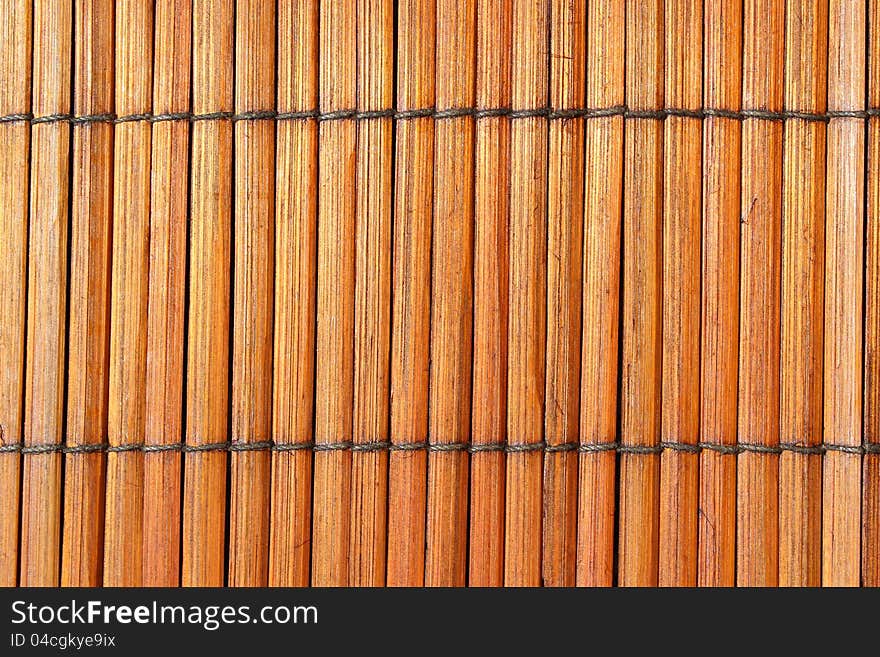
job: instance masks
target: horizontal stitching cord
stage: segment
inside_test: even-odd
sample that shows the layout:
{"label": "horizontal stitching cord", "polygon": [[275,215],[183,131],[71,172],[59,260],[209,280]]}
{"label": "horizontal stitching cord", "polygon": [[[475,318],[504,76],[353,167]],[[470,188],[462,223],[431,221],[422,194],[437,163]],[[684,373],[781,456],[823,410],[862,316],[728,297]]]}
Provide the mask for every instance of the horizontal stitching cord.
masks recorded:
{"label": "horizontal stitching cord", "polygon": [[601,108],[555,108],[549,107],[529,108],[435,108],[364,110],[348,109],[323,112],[319,110],[280,112],[273,110],[257,110],[241,112],[223,111],[204,113],[180,112],[156,113],[139,113],[120,116],[110,113],[79,115],[64,113],[36,116],[30,113],[19,113],[0,116],[0,123],[27,122],[33,124],[69,123],[73,125],[96,124],[114,124],[134,122],[201,121],[219,120],[242,121],[271,120],[275,121],[304,120],[326,121],[387,119],[408,120],[421,118],[446,119],[469,117],[477,118],[506,117],[511,119],[542,118],[557,120],[619,116],[626,118],[662,120],[671,117],[703,119],[712,117],[738,120],[755,119],[774,121],[799,120],[826,123],[835,118],[865,119],[880,116],[880,108],[870,108],[863,110],[836,110],[824,112],[810,112],[793,110],[775,111],[760,109],[733,110],[713,108],[688,109],[684,108],[632,109],[623,105]]}
{"label": "horizontal stitching cord", "polygon": [[662,442],[657,445],[632,445],[615,442],[580,444],[576,443],[548,444],[544,442],[528,443],[431,443],[423,442],[393,443],[388,441],[359,443],[349,441],[322,443],[309,442],[279,443],[272,441],[254,442],[224,442],[197,444],[174,443],[166,444],[147,444],[135,443],[115,445],[105,444],[66,445],[60,444],[26,445],[19,443],[0,446],[0,453],[42,454],[51,453],[76,454],[84,453],[153,452],[182,452],[189,453],[218,451],[239,452],[272,451],[311,451],[315,452],[338,451],[365,452],[399,451],[456,452],[483,453],[487,452],[514,453],[542,452],[547,453],[576,451],[582,453],[614,452],[619,454],[640,455],[659,454],[667,450],[681,453],[698,454],[704,451],[726,454],[755,453],[774,454],[791,453],[811,455],[818,455],[835,452],[858,455],[880,454],[880,443],[868,443],[861,445],[832,444],[804,445],[797,443],[782,443],[773,446],[754,443],[725,444],[709,442],[696,443]]}

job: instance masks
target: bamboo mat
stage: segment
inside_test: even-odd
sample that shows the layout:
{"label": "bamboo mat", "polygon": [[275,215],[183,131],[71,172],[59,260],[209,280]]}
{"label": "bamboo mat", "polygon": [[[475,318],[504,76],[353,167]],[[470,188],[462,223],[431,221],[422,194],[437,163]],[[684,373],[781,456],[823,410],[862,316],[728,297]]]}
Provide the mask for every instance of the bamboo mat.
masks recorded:
{"label": "bamboo mat", "polygon": [[880,585],[880,31],[880,0],[75,0],[0,0],[0,586],[241,586]]}

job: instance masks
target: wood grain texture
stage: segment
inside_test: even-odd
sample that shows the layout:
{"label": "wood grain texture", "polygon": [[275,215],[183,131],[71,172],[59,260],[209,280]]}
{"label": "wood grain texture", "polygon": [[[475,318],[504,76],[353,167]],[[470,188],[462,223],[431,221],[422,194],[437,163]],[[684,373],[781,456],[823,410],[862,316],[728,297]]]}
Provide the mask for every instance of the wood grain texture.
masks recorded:
{"label": "wood grain texture", "polygon": [[[243,443],[267,442],[271,436],[274,274],[275,130],[270,122],[252,120],[235,123],[235,203],[233,221],[233,307],[232,334],[233,338],[231,407],[232,441]],[[230,458],[230,488],[228,580],[230,586],[266,586],[268,581],[269,502],[270,496],[270,452],[234,452]],[[275,3],[264,0],[238,0],[236,4],[236,65],[235,108],[238,113],[275,106]]]}
{"label": "wood grain texture", "polygon": [[301,586],[880,586],[880,121],[880,0],[351,0],[283,2],[268,0],[8,0],[0,3],[0,466],[0,585]]}
{"label": "wood grain texture", "polygon": [[[543,117],[516,119],[511,125],[510,178],[510,226],[508,360],[508,444],[519,445],[542,442],[545,392],[547,261],[547,152],[548,122]],[[540,452],[512,452],[507,455],[505,534],[505,586],[536,586],[541,583],[542,493],[542,456]],[[548,48],[549,4],[540,0],[513,0],[512,104],[515,109],[545,105],[548,95],[548,68],[544,63]]]}
{"label": "wood grain texture", "polygon": [[[825,227],[825,150],[826,129],[823,123],[794,120],[786,122],[783,155],[782,264],[782,292],[780,370],[780,442],[814,446],[822,441]],[[820,455],[785,452],[780,456],[779,531],[779,585],[784,586],[818,586],[821,580],[821,522],[822,460]],[[785,109],[824,113],[826,107],[827,38],[828,7],[826,2],[787,3],[786,27]]]}
{"label": "wood grain texture", "polygon": [[[390,118],[363,120],[358,125],[355,297],[353,435],[355,444],[387,442],[389,436],[391,269],[392,173],[392,122]],[[352,456],[352,525],[350,551],[350,583],[354,586],[380,586],[385,585],[387,521],[388,451],[358,451]],[[394,8],[391,0],[358,0],[358,110],[379,110],[392,106],[394,93],[394,62],[393,58]]]}
{"label": "wood grain texture", "polygon": [[[0,140],[5,146],[0,155],[0,250],[5,255],[0,261],[0,313],[5,318],[0,324],[0,446],[21,444],[23,415],[26,297],[28,242],[28,206],[30,141],[31,129],[26,122],[0,123]],[[18,0],[0,5],[0,42],[10,45],[0,49],[0,114],[28,113],[31,107],[32,3],[28,0]],[[0,453],[0,587],[16,586],[18,579],[20,490],[21,456],[15,452]]]}
{"label": "wood grain texture", "polygon": [[[623,200],[623,260],[621,408],[621,443],[634,446],[656,446],[660,440],[662,239],[663,175],[663,124],[655,119],[626,119]],[[618,584],[625,586],[650,586],[658,583],[659,499],[660,458],[655,454],[622,454],[620,460],[620,481],[618,563]],[[663,7],[661,1],[637,2],[630,0],[626,8],[626,27],[628,38],[641,38],[642,48],[626,48],[626,100],[629,107],[638,110],[662,108],[664,95]]]}
{"label": "wood grain texture", "polygon": [[[309,443],[313,437],[317,273],[316,269],[317,157],[318,128],[316,120],[284,122],[277,124],[275,202],[275,271],[272,435],[278,443]],[[269,586],[306,586],[309,582],[311,548],[312,454],[304,450],[274,452],[272,456],[272,481],[269,550]],[[277,108],[279,112],[302,111],[316,107],[318,99],[318,1],[280,3],[278,7],[278,34],[290,37],[278,39]]]}
{"label": "wood grain texture", "polygon": [[[113,204],[113,127],[107,124],[75,125],[72,130],[73,152],[71,202],[70,267],[70,308],[68,324],[67,401],[66,445],[102,444],[107,441],[110,286],[111,227]],[[99,452],[65,455],[61,585],[66,586],[99,586],[102,579],[104,514],[105,456]],[[74,18],[74,113],[82,115],[111,113],[114,107],[113,90],[114,3],[105,0],[77,3]]]}
{"label": "wood grain texture", "polygon": [[[23,441],[26,445],[58,444],[62,442],[65,384],[68,245],[70,127],[62,122],[31,125],[30,217],[28,227],[27,305],[24,418]],[[25,454],[22,460],[20,576],[19,586],[58,586],[60,579],[60,558],[62,483],[61,454],[55,453]],[[37,117],[71,111],[71,59],[72,9],[70,3],[58,1],[36,3],[33,9],[33,74],[32,111]]]}
{"label": "wood grain texture", "polygon": [[[740,270],[741,125],[737,120],[708,116],[703,122],[703,202],[702,217],[703,239],[702,274],[700,428],[701,441],[731,446],[737,440],[737,402]],[[701,586],[733,586],[735,582],[736,532],[736,455],[705,451],[700,455],[698,525],[697,582]],[[737,111],[742,107],[742,4],[711,0],[704,4],[704,102],[708,106]]]}
{"label": "wood grain texture", "polygon": [[[352,441],[353,367],[356,203],[356,161],[357,127],[353,120],[322,122],[319,128],[318,259],[316,403],[315,442],[322,445]],[[312,586],[345,586],[349,585],[351,496],[351,453],[348,449],[315,452],[312,545]],[[320,15],[320,109],[324,112],[353,108],[357,103],[356,0],[346,0],[336,3],[321,3]]]}
{"label": "wood grain texture", "polygon": [[[582,332],[580,400],[580,441],[582,445],[614,443],[617,439],[620,319],[621,237],[623,198],[624,120],[618,116],[593,118],[585,123],[585,163]],[[579,453],[578,508],[578,557],[576,581],[579,586],[612,586],[614,579],[616,496],[616,455],[613,451]],[[587,3],[587,66],[586,104],[591,107],[620,106],[625,101],[625,0],[600,0]]]}
{"label": "wood grain texture", "polygon": [[[864,278],[865,126],[859,119],[835,118],[830,121],[827,129],[825,249],[824,405],[823,432],[825,443],[860,446],[862,441],[863,290]],[[824,458],[822,501],[822,584],[828,586],[858,586],[860,581],[861,459],[857,453],[829,452]],[[832,0],[829,5],[828,60],[828,110],[862,110],[865,104],[866,24],[865,3],[842,0]]]}
{"label": "wood grain texture", "polygon": [[[192,132],[190,214],[189,297],[186,388],[186,443],[192,446],[226,442],[229,429],[229,384],[232,181],[232,127],[229,121],[207,120],[194,123]],[[184,479],[181,583],[185,586],[219,586],[224,584],[227,480],[227,455],[224,451],[190,452],[185,457]],[[193,35],[202,35],[193,41],[193,112],[200,113],[231,110],[233,106],[233,4],[231,0],[193,0]]]}
{"label": "wood grain texture", "polygon": [[[866,195],[865,284],[864,385],[863,440],[866,445],[880,443],[880,117],[870,117],[866,133]],[[861,583],[866,586],[880,586],[880,454],[865,454],[862,475],[862,532]],[[880,0],[870,0],[867,7],[869,30],[867,76],[868,106],[880,106],[880,45],[877,38],[880,21]]]}
{"label": "wood grain texture", "polygon": [[[782,125],[760,119],[750,118],[743,121],[740,221],[741,245],[741,273],[739,341],[738,442],[776,447],[779,441],[780,251],[781,247]],[[737,496],[736,581],[739,586],[775,586],[778,580],[778,456],[771,453],[748,452],[737,456]],[[744,4],[743,25],[743,107],[763,107],[773,111],[781,111],[783,103],[784,3],[778,0],[749,0]]]}
{"label": "wood grain texture", "polygon": [[[432,235],[429,416],[429,438],[432,443],[465,443],[470,437],[473,295],[474,125],[472,116],[438,120],[435,126],[434,205]],[[467,547],[467,489],[469,470],[468,453],[459,451],[429,453],[427,493],[427,528],[425,582],[427,586],[462,586],[466,583]],[[436,105],[438,109],[473,106],[475,99],[475,40],[476,0],[437,0],[436,28]]]}
{"label": "wood grain texture", "polygon": [[[113,216],[110,333],[108,441],[113,446],[143,443],[146,411],[146,357],[150,213],[151,129],[145,122],[118,123],[114,131]],[[104,584],[110,586],[139,586],[142,580],[143,511],[143,454],[137,451],[108,453],[104,548]],[[152,102],[153,3],[140,0],[125,0],[116,6],[115,89],[117,113],[124,115],[151,111]]]}
{"label": "wood grain texture", "polygon": [[[186,123],[155,123],[152,127],[149,287],[148,296],[145,442],[150,445],[176,444],[184,441],[184,364],[187,264],[187,239],[189,179],[178,172],[189,168],[190,126]],[[148,586],[178,586],[180,577],[181,517],[181,454],[174,451],[144,453],[143,546],[143,585]],[[192,0],[164,0],[155,4],[154,26],[155,34],[153,96],[153,113],[186,111],[190,107],[192,18]]]}
{"label": "wood grain texture", "polygon": [[[472,441],[477,444],[498,444],[507,441],[507,368],[510,181],[510,120],[506,117],[482,117],[477,120],[475,130],[474,286]],[[504,578],[504,530],[506,459],[504,453],[482,451],[471,455],[470,524],[468,579],[470,586],[502,586]],[[509,106],[511,102],[512,1],[480,0],[477,6],[477,49],[476,102],[479,107]]]}
{"label": "wood grain texture", "polygon": [[[581,315],[582,300],[584,189],[584,119],[574,119],[550,122],[549,133],[547,183],[547,320],[544,433],[547,445],[577,444],[579,434]],[[577,544],[577,455],[573,451],[547,453],[544,458],[542,581],[545,586],[571,586],[575,585]],[[583,106],[585,98],[585,61],[581,55],[585,49],[586,1],[571,2],[555,1],[550,4],[550,106],[563,109]]]}
{"label": "wood grain texture", "polygon": [[[663,203],[662,358],[661,441],[670,443],[697,444],[699,435],[700,405],[700,326],[702,133],[700,120],[688,117],[668,117],[664,125]],[[698,458],[696,454],[666,449],[662,454],[660,477],[660,526],[659,585],[664,586],[696,586],[697,575]],[[691,0],[671,0],[665,4],[665,99],[668,106],[698,109],[702,101],[703,21],[702,3]]]}
{"label": "wood grain texture", "polygon": [[[428,404],[434,141],[434,120],[427,117],[397,124],[395,138],[395,160],[393,240],[390,432],[394,445],[424,443],[428,436]],[[421,451],[393,451],[389,460],[389,498],[398,501],[388,509],[388,546],[386,583],[390,586],[422,586],[425,577],[427,455]],[[397,105],[401,110],[432,106],[434,101],[435,0],[403,0],[397,4]]]}

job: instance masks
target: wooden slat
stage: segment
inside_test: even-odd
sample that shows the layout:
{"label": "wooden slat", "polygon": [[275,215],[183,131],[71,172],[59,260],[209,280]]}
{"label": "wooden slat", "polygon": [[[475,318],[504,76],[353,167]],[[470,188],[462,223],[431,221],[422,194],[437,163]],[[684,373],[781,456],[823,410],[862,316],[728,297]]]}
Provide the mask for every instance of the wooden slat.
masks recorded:
{"label": "wooden slat", "polygon": [[[235,123],[235,198],[233,238],[234,261],[233,304],[235,311],[232,322],[233,354],[231,402],[232,440],[237,443],[267,442],[271,436],[273,329],[274,235],[274,211],[275,128],[269,121],[249,120]],[[231,456],[228,580],[230,586],[266,586],[268,578],[269,502],[270,452],[265,451],[233,452]],[[265,0],[237,0],[235,13],[236,63],[235,109],[238,113],[273,108],[275,101],[275,3]]]}
{"label": "wooden slat", "polygon": [[[582,337],[581,364],[580,439],[582,445],[610,444],[617,440],[619,328],[620,312],[622,198],[623,190],[624,120],[622,116],[590,118],[585,125],[585,163]],[[614,451],[579,453],[577,585],[611,586],[614,580],[614,559],[616,504],[616,455]],[[587,64],[586,105],[592,107],[622,106],[625,98],[625,0],[594,0],[587,3]]]}
{"label": "wooden slat", "polygon": [[[880,444],[880,117],[874,116],[869,119],[867,133],[866,218],[865,316],[864,355],[865,363],[863,428],[865,445]],[[864,456],[862,496],[862,584],[866,586],[880,586],[880,453],[875,452]],[[880,0],[870,0],[868,7],[868,107],[880,107],[880,21]]]}
{"label": "wooden slat", "polygon": [[[507,435],[507,358],[510,171],[510,119],[506,117],[481,117],[476,122],[475,139],[474,290],[472,440],[475,444],[503,444]],[[504,574],[505,454],[500,451],[481,451],[471,455],[471,468],[468,583],[472,586],[502,586]],[[512,0],[479,0],[477,8],[477,50],[476,101],[478,107],[505,107],[511,104]]]}
{"label": "wooden slat", "polygon": [[[228,441],[229,397],[229,351],[232,173],[232,126],[228,120],[200,120],[193,125],[191,163],[189,291],[186,391],[186,443],[191,446],[222,443]],[[184,478],[181,583],[185,586],[219,586],[224,584],[225,556],[227,455],[223,450],[186,453]],[[193,111],[198,114],[233,110],[233,4],[231,0],[193,0],[193,35],[201,35],[193,41]]]}
{"label": "wooden slat", "polygon": [[[73,126],[73,160],[71,196],[70,273],[70,303],[68,336],[67,415],[67,446],[103,444],[107,439],[108,397],[108,355],[113,160],[113,126],[106,123],[77,125]],[[101,452],[65,455],[63,536],[61,586],[99,586],[102,580],[104,513],[105,458]],[[113,40],[114,4],[108,0],[91,0],[75,4],[74,29],[77,36],[74,47],[74,114],[97,115],[113,113]]]}
{"label": "wooden slat", "polygon": [[[737,437],[737,399],[740,268],[741,123],[733,118],[706,117],[703,126],[703,225],[700,424],[701,441],[728,446],[735,444]],[[697,583],[702,586],[733,586],[735,581],[736,527],[736,455],[705,450],[700,456],[697,575]],[[707,106],[734,111],[741,110],[742,88],[742,4],[711,0],[704,4],[704,101]]]}
{"label": "wooden slat", "polygon": [[[548,122],[545,118],[533,117],[514,120],[511,127],[509,304],[508,347],[508,445],[524,445],[542,442],[545,386],[547,262],[547,150]],[[538,586],[541,580],[542,494],[542,456],[539,451],[515,452],[507,454],[505,537],[505,586]],[[548,69],[544,59],[548,52],[549,4],[540,0],[513,0],[512,104],[514,109],[539,107],[546,104],[548,93]]]}
{"label": "wooden slat", "polygon": [[[434,152],[434,119],[426,117],[398,123],[395,134],[395,195],[393,239],[391,371],[391,439],[395,445],[423,444],[428,438],[428,403],[432,219]],[[388,528],[387,585],[392,586],[422,586],[425,577],[427,457],[425,451],[394,451],[390,456]],[[396,52],[397,62],[397,107],[402,110],[432,107],[434,100],[435,0],[402,0],[398,3]]]}
{"label": "wooden slat", "polygon": [[[873,116],[868,120],[867,141],[867,207],[865,219],[865,392],[863,421],[864,443],[874,445],[880,442],[880,117]],[[866,586],[880,586],[880,453],[866,454],[862,474],[862,584]],[[867,11],[869,28],[868,51],[868,106],[880,107],[880,42],[878,28],[880,24],[880,0],[870,0]]]}
{"label": "wooden slat", "polygon": [[[663,179],[663,197],[662,364],[662,415],[661,438],[663,442],[692,445],[698,443],[700,411],[700,293],[701,253],[701,182],[702,126],[698,118],[670,116],[665,121]],[[662,453],[660,481],[660,530],[659,585],[664,586],[695,586],[697,574],[698,457],[695,453],[667,449]],[[665,9],[665,99],[669,107],[699,110],[702,100],[702,3],[691,0],[668,0]]]}
{"label": "wooden slat", "polygon": [[[66,350],[67,267],[69,205],[69,168],[70,126],[64,122],[32,124],[31,131],[30,211],[28,242],[27,328],[23,441],[27,445],[61,444],[62,438]],[[20,586],[58,586],[60,573],[61,505],[61,455],[56,452],[25,454],[22,465]],[[32,111],[35,116],[62,114],[71,111],[71,59],[72,3],[56,1],[35,3],[33,14],[33,82]]]}
{"label": "wooden slat", "polygon": [[[782,296],[780,364],[780,442],[807,446],[822,443],[824,302],[825,148],[826,128],[824,123],[794,119],[786,122],[783,155],[782,264]],[[818,586],[821,578],[821,519],[822,459],[820,455],[785,451],[780,458],[779,481],[779,584],[783,586]],[[826,108],[827,34],[828,6],[826,2],[815,1],[786,4],[785,110],[823,113]]]}
{"label": "wooden slat", "polygon": [[[548,198],[546,393],[544,427],[546,444],[556,446],[577,444],[579,433],[581,314],[582,301],[584,189],[584,119],[577,118],[551,122],[549,127]],[[545,586],[571,586],[575,585],[577,544],[577,455],[574,451],[548,452],[544,460],[544,501],[542,579]],[[553,0],[550,10],[550,106],[561,109],[582,107],[585,99],[585,57],[586,1],[565,2]]]}
{"label": "wooden slat", "polygon": [[[29,153],[31,130],[28,123],[21,121],[0,124],[0,141],[5,145],[0,154],[0,251],[5,255],[0,261],[0,316],[5,318],[0,324],[0,446],[14,446],[22,443],[22,423],[25,335],[28,236],[28,217]],[[27,114],[31,109],[32,1],[17,0],[0,5],[0,42],[8,45],[0,50],[0,115]],[[20,485],[21,459],[18,452],[0,452],[0,586],[15,586],[18,580]]]}
{"label": "wooden slat", "polygon": [[[757,118],[743,120],[742,136],[741,215],[741,304],[739,337],[738,442],[775,448],[779,441],[780,250],[781,246],[782,124]],[[778,456],[772,453],[746,452],[737,456],[737,525],[736,551],[737,586],[775,586],[778,579]],[[782,105],[784,2],[780,0],[747,0],[744,5],[743,24],[743,107],[781,111]]]}
{"label": "wooden slat", "polygon": [[[148,297],[145,443],[151,446],[183,443],[184,362],[186,303],[188,199],[189,178],[179,172],[189,169],[190,125],[186,122],[159,122],[152,125],[149,288]],[[178,451],[146,452],[144,456],[143,585],[148,586],[178,586],[180,576],[181,488],[181,455]],[[155,4],[155,34],[153,112],[157,114],[188,111],[190,104],[192,20],[192,0],[165,0]]]}
{"label": "wooden slat", "polygon": [[[355,259],[356,153],[357,127],[353,119],[322,122],[319,127],[317,311],[317,348],[315,441],[322,446],[352,441],[354,300]],[[312,584],[316,586],[346,586],[349,582],[349,556],[351,501],[351,450],[337,449],[315,453],[312,553]],[[356,74],[356,0],[320,4],[320,108],[322,112],[353,109],[357,101]]]}
{"label": "wooden slat", "polygon": [[[824,394],[824,442],[857,447],[861,445],[862,406],[864,233],[865,122],[857,119],[833,118],[827,127],[827,213],[826,217]],[[834,586],[858,586],[860,579],[861,461],[860,455],[835,451],[825,454],[824,467],[822,533],[822,584]],[[865,3],[851,0],[832,0],[829,7],[828,64],[828,111],[862,110],[865,104],[866,24]]]}
{"label": "wooden slat", "polygon": [[[151,132],[147,122],[118,123],[114,131],[113,231],[111,289],[108,442],[113,446],[143,443],[145,426],[146,356],[148,284]],[[108,453],[104,553],[104,584],[110,586],[138,586],[142,580],[143,514],[143,454],[138,451]],[[146,112],[152,108],[152,65],[153,3],[141,0],[127,0],[118,4],[116,14],[116,111],[121,116]]]}
{"label": "wooden slat", "polygon": [[[458,444],[467,442],[470,436],[471,416],[472,319],[473,299],[474,120],[471,116],[437,120],[435,127],[434,202],[432,248],[429,415],[429,437],[433,444]],[[425,585],[430,586],[462,586],[466,580],[468,455],[465,451],[432,451],[428,463]],[[475,100],[475,0],[437,0],[436,27],[436,108],[440,110],[456,107],[473,107]]]}
{"label": "wooden slat", "polygon": [[[315,354],[316,291],[317,121],[281,121],[277,126],[277,145],[275,223],[275,297],[273,405],[272,411],[273,437],[280,444],[308,443],[313,440]],[[269,585],[274,586],[304,586],[309,584],[311,523],[312,455],[308,450],[276,451],[272,456],[272,481],[269,554]],[[296,3],[280,3],[278,7],[278,38],[277,108],[279,112],[308,111],[318,106],[318,0]]]}
{"label": "wooden slat", "polygon": [[[392,181],[392,120],[388,117],[361,121],[358,125],[354,358],[353,438],[355,444],[385,443],[389,437],[391,261]],[[350,582],[352,586],[382,586],[385,582],[387,522],[388,451],[355,451],[352,462],[352,523],[350,553]],[[358,91],[357,106],[360,111],[381,110],[392,106],[394,91],[393,45],[394,27],[394,9],[391,0],[358,0]]]}
{"label": "wooden slat", "polygon": [[[621,408],[621,443],[627,446],[656,447],[660,438],[661,345],[662,205],[663,123],[651,118],[626,119],[623,203],[623,266]],[[655,454],[624,453],[620,460],[620,507],[618,559],[618,584],[643,586],[656,585],[658,580],[659,500],[659,457]],[[626,27],[629,44],[641,41],[640,48],[626,48],[626,102],[632,110],[650,110],[662,107],[664,95],[663,5],[660,1],[640,2],[629,0],[627,4]]]}

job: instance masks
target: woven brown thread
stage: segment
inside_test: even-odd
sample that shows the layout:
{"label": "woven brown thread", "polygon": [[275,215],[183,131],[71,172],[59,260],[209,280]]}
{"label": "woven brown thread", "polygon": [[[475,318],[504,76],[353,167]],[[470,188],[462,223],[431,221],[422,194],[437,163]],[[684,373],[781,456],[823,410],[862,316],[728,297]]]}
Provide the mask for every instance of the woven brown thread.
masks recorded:
{"label": "woven brown thread", "polygon": [[773,121],[799,120],[826,123],[835,118],[865,119],[880,116],[880,108],[873,107],[863,110],[833,110],[822,113],[793,110],[775,111],[759,108],[736,110],[717,108],[685,108],[631,109],[623,105],[601,108],[555,108],[549,107],[527,108],[479,108],[471,107],[438,109],[433,107],[399,110],[391,108],[378,110],[364,110],[348,109],[325,112],[314,110],[279,112],[272,110],[254,110],[242,112],[221,111],[206,113],[179,112],[169,113],[141,113],[119,116],[112,114],[75,115],[64,113],[36,116],[30,113],[17,113],[0,116],[0,123],[27,122],[33,124],[67,123],[73,125],[100,123],[116,124],[132,122],[199,121],[219,120],[242,121],[270,120],[277,121],[300,120],[334,121],[343,120],[370,120],[381,119],[408,120],[420,118],[433,118],[439,120],[466,117],[482,118],[505,117],[512,119],[539,118],[558,120],[620,116],[625,118],[663,120],[669,117],[679,117],[701,119],[716,117],[736,120],[757,119]]}
{"label": "woven brown thread", "polygon": [[823,455],[829,452],[857,455],[880,454],[880,443],[867,443],[860,445],[825,443],[814,445],[805,445],[797,443],[781,443],[777,446],[754,443],[725,444],[708,442],[691,443],[663,442],[656,445],[628,445],[617,442],[595,443],[566,443],[551,445],[544,442],[528,443],[431,443],[423,442],[395,443],[384,441],[361,443],[346,441],[327,443],[302,442],[294,443],[279,443],[272,441],[254,442],[222,442],[199,444],[174,443],[158,444],[126,443],[114,446],[104,443],[79,445],[51,444],[26,445],[19,443],[0,445],[0,453],[42,454],[49,453],[76,454],[80,453],[161,452],[200,452],[217,451],[240,452],[267,451],[301,451],[310,450],[316,452],[339,451],[364,452],[396,451],[409,452],[448,452],[465,451],[472,454],[492,452],[515,453],[543,452],[552,453],[575,451],[582,453],[615,452],[619,454],[640,455],[660,454],[666,451],[695,454],[710,452],[729,455],[751,453],[779,455],[785,452],[808,455]]}

